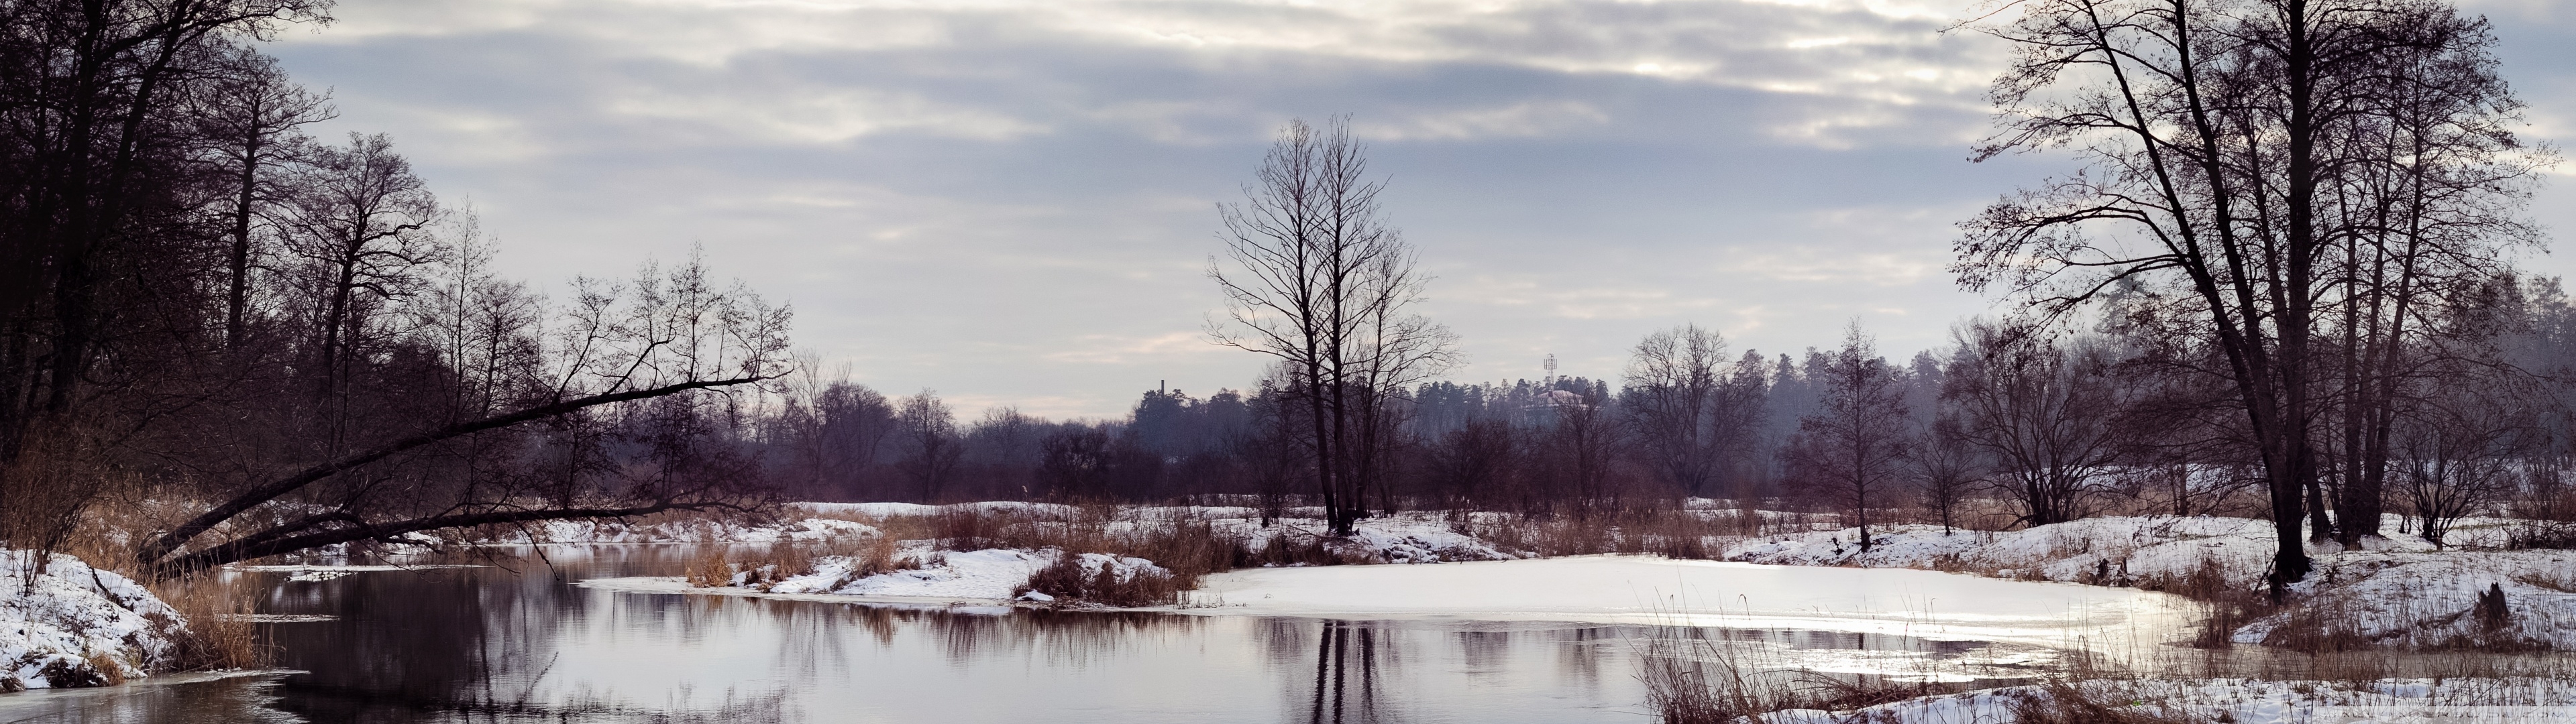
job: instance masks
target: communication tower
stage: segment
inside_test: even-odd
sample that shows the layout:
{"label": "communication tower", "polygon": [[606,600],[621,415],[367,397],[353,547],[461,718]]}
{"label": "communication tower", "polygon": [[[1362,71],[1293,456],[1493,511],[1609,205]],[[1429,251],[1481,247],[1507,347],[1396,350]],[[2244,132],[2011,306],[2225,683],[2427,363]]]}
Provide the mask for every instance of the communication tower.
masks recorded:
{"label": "communication tower", "polygon": [[1554,381],[1554,373],[1558,366],[1557,360],[1552,353],[1546,356],[1542,366],[1545,371],[1544,384],[1552,385]]}

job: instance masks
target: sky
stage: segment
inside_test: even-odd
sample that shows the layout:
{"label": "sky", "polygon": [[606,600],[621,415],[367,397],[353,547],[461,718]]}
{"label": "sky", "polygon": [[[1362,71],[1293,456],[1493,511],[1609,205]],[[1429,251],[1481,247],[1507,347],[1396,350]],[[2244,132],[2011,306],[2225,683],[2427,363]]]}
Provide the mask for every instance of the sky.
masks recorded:
{"label": "sky", "polygon": [[[1101,2],[1088,0],[341,0],[328,27],[290,29],[268,47],[302,83],[330,90],[340,114],[316,134],[387,133],[448,205],[472,209],[500,246],[499,268],[559,295],[573,276],[624,277],[647,260],[678,261],[701,249],[711,269],[796,310],[794,337],[824,368],[894,396],[933,389],[967,417],[999,405],[1053,418],[1122,416],[1141,392],[1165,385],[1199,395],[1255,383],[1264,358],[1211,343],[1206,326],[1223,301],[1206,271],[1219,249],[1217,204],[1238,200],[1272,137],[1287,121],[1345,114],[1388,186],[1383,203],[1431,278],[1422,312],[1457,332],[1468,362],[1443,376],[1464,382],[1537,378],[1551,353],[1563,374],[1616,379],[1639,337],[1688,322],[1720,331],[1736,354],[1834,345],[1855,319],[1894,357],[1943,344],[1955,321],[1996,308],[1997,299],[1957,289],[1945,268],[1956,222],[2010,190],[2074,168],[2068,156],[2018,156],[1970,164],[1967,148],[1991,128],[1983,93],[2005,49],[1974,34],[1942,31],[1981,6],[1952,0],[1534,0]],[[2527,139],[2566,139],[2576,124],[2576,2],[2469,0],[2462,7],[2495,20],[2505,74],[2529,105]],[[2559,168],[2531,208],[2545,226],[2576,230],[2576,195]],[[2525,267],[2552,276],[2576,271],[2565,255],[2533,254]]]}

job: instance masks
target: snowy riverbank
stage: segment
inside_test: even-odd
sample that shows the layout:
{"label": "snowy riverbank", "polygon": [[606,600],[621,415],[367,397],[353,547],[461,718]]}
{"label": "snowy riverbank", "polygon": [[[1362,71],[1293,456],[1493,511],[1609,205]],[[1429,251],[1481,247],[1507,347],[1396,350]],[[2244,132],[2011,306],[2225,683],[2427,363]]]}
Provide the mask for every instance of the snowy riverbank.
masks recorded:
{"label": "snowy riverbank", "polygon": [[[2411,535],[2370,539],[2353,551],[2331,543],[2308,546],[2317,570],[2290,588],[2288,601],[2231,632],[2238,643],[2278,643],[2287,638],[2335,638],[2360,644],[2413,648],[2468,647],[2576,651],[2576,550],[2495,550],[2501,521],[2473,520],[2448,536],[2448,550]],[[2259,588],[2275,544],[2270,522],[2253,519],[2161,516],[2096,518],[2006,532],[1944,531],[1935,526],[1909,525],[1876,530],[1871,551],[1859,550],[1856,529],[1810,532],[1739,541],[1724,547],[1726,560],[1784,565],[1916,568],[1975,572],[1998,577],[2158,589],[2174,589],[2199,574],[2240,590]],[[2501,591],[2510,616],[2493,628],[2471,613],[2481,592]]]}
{"label": "snowy riverbank", "polygon": [[[2000,641],[2066,648],[2152,645],[2179,637],[2190,622],[2188,603],[2170,594],[2069,584],[2013,581],[1930,571],[1776,566],[1627,555],[1592,556],[1401,566],[1380,565],[1258,568],[1209,575],[1182,605],[1145,608],[1197,615],[1246,615],[1386,619],[1519,620],[1857,632],[1946,640]],[[693,589],[673,578],[594,579],[582,585],[612,590],[659,593],[699,592],[847,602],[1011,605],[1011,591],[1053,558],[1014,551],[989,550],[947,554],[944,564],[874,576],[826,590],[812,577],[790,578],[765,592],[729,587]],[[1116,563],[1135,571],[1151,564],[1132,558]]]}
{"label": "snowy riverbank", "polygon": [[[1321,521],[1291,516],[1263,524],[1251,509],[1222,507],[1131,507],[1109,510],[1043,503],[987,502],[934,507],[902,503],[796,504],[791,510],[811,517],[765,526],[700,527],[695,539],[746,542],[827,540],[850,537],[904,537],[905,570],[871,569],[846,556],[817,558],[809,570],[775,572],[753,587],[784,594],[1008,602],[1057,554],[1040,546],[934,552],[924,522],[946,516],[983,516],[990,529],[1082,527],[1107,540],[1195,524],[1259,557],[1276,545],[1302,545],[1334,562],[1391,563],[1506,561],[1539,557],[1534,540],[1547,533],[1539,525],[1497,513],[1416,512],[1363,520],[1348,538],[1323,537]],[[1591,530],[1612,537],[1660,536],[1658,545],[1728,562],[1815,569],[1911,569],[2014,582],[2053,582],[2113,591],[2251,592],[2260,586],[2273,544],[2270,523],[2254,519],[2164,516],[2095,518],[2013,531],[1944,531],[1936,526],[1904,525],[1874,529],[1871,550],[1860,550],[1857,529],[1797,529],[1756,537],[1715,534],[1732,510],[1699,505],[1679,516],[1698,539],[1677,544],[1670,524],[1651,533]],[[2292,587],[2286,604],[2257,611],[2223,635],[2242,644],[2331,640],[2403,648],[2458,647],[2576,650],[2576,554],[2553,550],[2497,551],[2500,521],[2469,521],[2453,532],[2447,549],[2408,535],[2374,540],[2356,550],[2312,545],[2318,572]],[[1260,567],[1211,573],[1189,597],[1188,606],[1261,605],[1234,591],[1274,577],[1370,580],[1349,588],[1384,600],[1313,600],[1317,609],[1413,615],[1445,609],[1497,615],[1547,612],[1542,601],[1479,606],[1491,596],[1399,603],[1395,598],[1408,582],[1464,574],[1326,566],[1334,572],[1275,573]],[[1667,611],[1735,610],[1761,589],[1705,578],[1696,583],[1601,581],[1584,572],[1581,585],[1619,583],[1618,600],[1558,608],[1595,612],[1595,617],[1626,616],[1642,606]],[[1886,594],[1830,616],[1847,621],[1891,619],[1910,609]],[[1087,571],[1161,571],[1153,560],[1094,553],[1081,560]],[[2480,595],[2500,591],[2510,615],[2501,623],[2472,615]],[[1668,593],[1693,601],[1646,604],[1647,599]],[[1818,581],[1849,574],[1814,573]]]}
{"label": "snowy riverbank", "polygon": [[57,554],[41,561],[31,550],[0,550],[0,693],[32,689],[96,686],[120,682],[166,668],[176,654],[173,634],[185,625],[178,612],[138,584],[113,572],[95,569],[70,556]]}

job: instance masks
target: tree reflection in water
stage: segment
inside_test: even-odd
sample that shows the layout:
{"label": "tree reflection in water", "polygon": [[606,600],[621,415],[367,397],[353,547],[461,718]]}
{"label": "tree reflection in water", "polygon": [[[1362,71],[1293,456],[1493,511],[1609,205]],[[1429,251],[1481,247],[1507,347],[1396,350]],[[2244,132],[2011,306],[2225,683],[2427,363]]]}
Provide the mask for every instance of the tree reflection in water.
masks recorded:
{"label": "tree reflection in water", "polygon": [[[550,549],[553,558],[507,560],[508,567],[382,572],[305,583],[261,573],[262,612],[328,618],[263,626],[283,652],[281,665],[308,673],[164,699],[148,710],[200,711],[271,706],[315,722],[438,722],[540,720],[553,722],[1020,721],[1037,711],[1061,722],[1282,721],[1351,724],[1419,719],[1509,722],[1637,721],[1645,694],[1631,675],[1630,647],[1638,640],[1703,635],[1780,665],[1826,662],[1868,666],[1962,657],[1985,645],[1794,631],[1716,631],[1530,622],[1369,621],[1023,609],[995,606],[897,606],[701,595],[635,594],[573,585],[584,578],[676,574],[689,546]],[[174,721],[266,721],[203,715]]]}
{"label": "tree reflection in water", "polygon": [[1395,639],[1379,623],[1326,620],[1321,622],[1317,638],[1313,686],[1307,718],[1311,722],[1341,724],[1348,722],[1363,724],[1386,720],[1379,706],[1381,657],[1389,664],[1395,663]]}

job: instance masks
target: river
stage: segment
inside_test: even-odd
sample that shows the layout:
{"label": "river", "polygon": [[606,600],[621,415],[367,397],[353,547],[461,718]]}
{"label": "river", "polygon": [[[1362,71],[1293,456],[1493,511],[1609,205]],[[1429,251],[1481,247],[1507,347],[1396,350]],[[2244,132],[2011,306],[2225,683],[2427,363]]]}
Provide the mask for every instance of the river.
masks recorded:
{"label": "river", "polygon": [[2046,649],[1979,641],[1934,641],[1880,634],[1566,623],[1052,611],[985,607],[887,607],[835,602],[627,592],[574,585],[582,579],[676,574],[688,552],[686,545],[550,547],[505,553],[479,566],[359,572],[325,580],[291,580],[288,572],[234,572],[255,589],[281,672],[226,677],[176,676],[124,687],[0,695],[0,722],[701,722],[731,724],[762,722],[1649,722],[1637,648],[1650,640],[1705,636],[1759,667],[1999,681],[2029,676],[2055,660]]}

